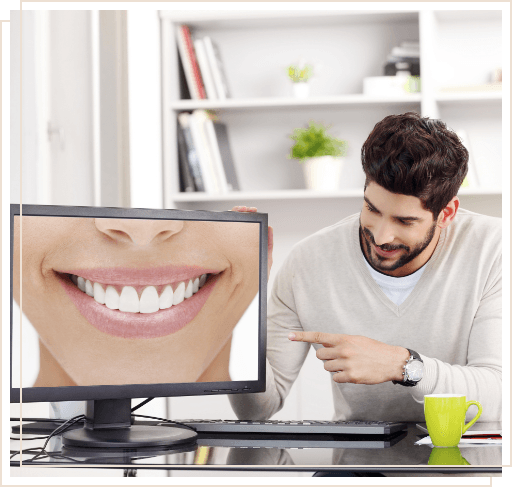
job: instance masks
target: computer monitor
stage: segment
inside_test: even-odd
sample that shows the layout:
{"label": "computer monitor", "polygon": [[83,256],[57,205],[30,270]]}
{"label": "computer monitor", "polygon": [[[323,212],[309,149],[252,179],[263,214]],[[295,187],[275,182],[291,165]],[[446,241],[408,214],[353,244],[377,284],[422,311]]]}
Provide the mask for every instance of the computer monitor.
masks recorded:
{"label": "computer monitor", "polygon": [[[11,205],[11,402],[87,401],[85,427],[63,434],[63,445],[80,447],[142,447],[169,446],[193,440],[194,432],[181,428],[131,425],[131,398],[144,398],[261,392],[265,390],[266,306],[268,221],[266,214],[229,212],[22,205]],[[22,339],[20,320],[13,320],[13,307],[19,306],[38,336],[40,353],[29,366],[18,367],[22,347],[12,345]],[[231,359],[238,353],[243,355],[243,364],[234,371]],[[237,333],[244,335],[238,342],[239,350],[234,350]]]}

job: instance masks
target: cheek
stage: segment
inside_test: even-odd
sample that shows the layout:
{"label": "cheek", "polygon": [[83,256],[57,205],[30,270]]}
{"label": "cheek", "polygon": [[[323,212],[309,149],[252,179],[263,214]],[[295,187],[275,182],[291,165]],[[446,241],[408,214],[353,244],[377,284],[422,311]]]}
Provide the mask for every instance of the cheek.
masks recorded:
{"label": "cheek", "polygon": [[368,227],[366,228],[370,228],[374,225],[377,218],[376,216],[366,209],[363,209],[360,215],[360,223],[363,228]]}

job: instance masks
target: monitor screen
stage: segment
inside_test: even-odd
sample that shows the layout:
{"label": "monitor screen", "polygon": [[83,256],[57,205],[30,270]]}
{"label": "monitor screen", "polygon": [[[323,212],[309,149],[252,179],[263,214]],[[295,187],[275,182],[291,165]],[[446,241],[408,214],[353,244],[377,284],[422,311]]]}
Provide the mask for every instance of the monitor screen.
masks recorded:
{"label": "monitor screen", "polygon": [[[42,206],[26,205],[11,205],[12,308],[11,317],[11,402],[19,402],[21,387],[23,401],[50,401],[153,397],[263,391],[265,386],[267,227],[267,215],[250,213]],[[24,345],[35,339],[38,346],[29,348]]]}

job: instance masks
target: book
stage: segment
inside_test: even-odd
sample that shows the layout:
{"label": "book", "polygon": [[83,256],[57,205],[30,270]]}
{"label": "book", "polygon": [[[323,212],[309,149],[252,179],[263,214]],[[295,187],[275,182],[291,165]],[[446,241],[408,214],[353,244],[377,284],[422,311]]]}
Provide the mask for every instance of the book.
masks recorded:
{"label": "book", "polygon": [[193,178],[196,191],[205,191],[202,172],[196,148],[194,143],[190,126],[190,114],[185,112],[178,115],[178,119],[179,125],[182,131],[183,141],[186,147],[187,156],[190,172]]}
{"label": "book", "polygon": [[419,41],[403,41],[400,45],[400,47],[406,48],[410,48],[419,50],[420,46],[420,45]]}
{"label": "book", "polygon": [[215,130],[217,142],[228,186],[228,190],[235,191],[239,191],[240,187],[230,147],[226,125],[220,122],[215,122],[213,125]]}
{"label": "book", "polygon": [[180,188],[180,192],[192,192],[196,191],[193,177],[191,172],[190,167],[188,160],[188,152],[183,132],[183,129],[179,123],[178,125],[178,135],[178,154],[179,172]]}
{"label": "book", "polygon": [[393,57],[404,58],[419,58],[420,54],[419,47],[417,49],[415,48],[393,47],[391,52],[391,56]]}
{"label": "book", "polygon": [[203,177],[203,181],[206,193],[220,193],[221,191],[214,167],[214,162],[211,155],[204,121],[203,110],[194,110],[190,117],[190,127],[194,145],[197,151],[199,163]]}
{"label": "book", "polygon": [[205,36],[203,40],[214,82],[218,99],[223,100],[230,97],[230,94],[228,86],[227,79],[224,68],[217,45],[212,40],[209,36]]}
{"label": "book", "polygon": [[[458,447],[485,446],[497,446],[502,445],[502,431],[500,422],[481,423],[477,422],[465,433],[461,437]],[[430,436],[426,436],[415,442],[416,445],[426,445],[433,446]],[[415,424],[419,429],[428,435],[428,431],[425,422],[421,424]]]}
{"label": "book", "polygon": [[[486,436],[502,436],[502,422],[477,422],[462,435],[462,438],[467,437],[471,437],[483,435]],[[428,434],[428,431],[426,427],[426,423],[417,423],[416,427],[422,431]]]}
{"label": "book", "polygon": [[197,39],[194,41],[194,45],[201,74],[204,84],[206,92],[207,98],[213,100],[218,99],[214,82],[205,47],[203,39]]}
{"label": "book", "polygon": [[200,116],[202,117],[208,141],[208,146],[215,176],[218,184],[218,188],[221,193],[227,193],[229,190],[228,185],[218,144],[213,122],[208,114],[203,110],[198,110]]}
{"label": "book", "polygon": [[190,93],[193,99],[206,99],[206,94],[195,52],[193,41],[189,27],[185,25],[177,25],[177,44],[180,57],[184,70],[185,76]]}

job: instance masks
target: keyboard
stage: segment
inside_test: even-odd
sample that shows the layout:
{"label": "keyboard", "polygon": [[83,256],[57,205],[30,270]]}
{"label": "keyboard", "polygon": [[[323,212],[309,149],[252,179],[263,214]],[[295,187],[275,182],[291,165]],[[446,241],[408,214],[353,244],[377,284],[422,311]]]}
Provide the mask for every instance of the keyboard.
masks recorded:
{"label": "keyboard", "polygon": [[349,435],[315,434],[282,434],[276,433],[270,434],[246,433],[199,433],[197,440],[197,446],[247,448],[294,448],[298,449],[311,448],[380,449],[389,448],[408,436],[406,430],[389,435]]}
{"label": "keyboard", "polygon": [[280,434],[313,434],[358,435],[389,435],[407,429],[407,424],[398,422],[368,421],[322,421],[314,420],[292,421],[268,420],[257,421],[231,420],[192,420],[188,419],[177,421],[193,428],[200,433],[257,433]]}

